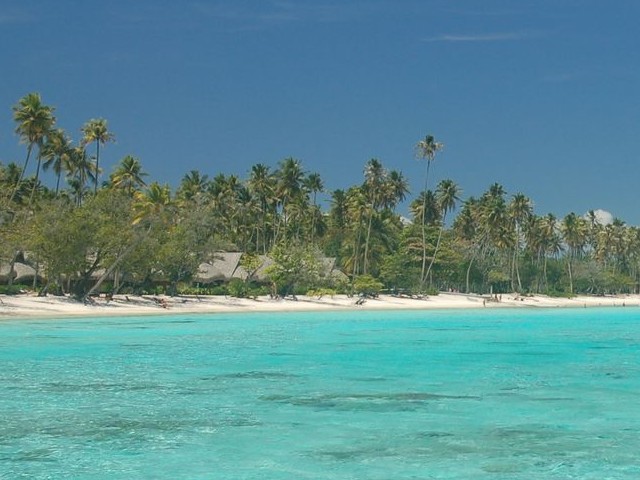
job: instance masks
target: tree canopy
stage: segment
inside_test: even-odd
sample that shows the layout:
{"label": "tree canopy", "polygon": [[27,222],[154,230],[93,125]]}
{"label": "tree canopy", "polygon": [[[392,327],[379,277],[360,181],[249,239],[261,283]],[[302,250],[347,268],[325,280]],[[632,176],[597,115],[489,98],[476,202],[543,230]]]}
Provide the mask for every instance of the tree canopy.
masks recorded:
{"label": "tree canopy", "polygon": [[[595,215],[567,214],[561,218],[534,210],[534,201],[521,192],[511,194],[496,182],[477,198],[463,196],[463,188],[451,179],[442,179],[429,189],[429,166],[444,147],[430,134],[416,144],[417,156],[427,162],[423,190],[410,193],[406,176],[400,170],[388,170],[381,159],[363,160],[362,178],[347,188],[328,191],[320,172],[306,170],[302,161],[292,157],[274,161],[274,166],[256,162],[245,179],[238,175],[192,170],[176,181],[177,188],[155,182],[142,159],[130,154],[121,159],[111,171],[101,177],[100,147],[116,138],[104,119],[89,120],[80,130],[82,137],[77,141],[56,123],[55,108],[45,104],[38,93],[29,93],[12,107],[16,134],[27,150],[22,165],[0,163],[0,264],[12,266],[19,259],[37,268],[40,291],[70,292],[81,298],[100,290],[144,290],[160,286],[172,294],[191,287],[199,266],[221,250],[244,252],[255,282],[260,257],[266,255],[274,262],[267,270],[270,286],[280,293],[294,293],[305,288],[336,288],[335,281],[322,276],[322,260],[330,257],[353,285],[366,285],[396,293],[453,290],[479,293],[505,291],[554,294],[638,292],[640,280],[640,230],[619,219],[603,225]],[[410,214],[409,220],[397,212],[403,201]],[[322,198],[329,198],[328,208],[323,208]],[[35,155],[35,167],[28,162]],[[407,169],[416,168],[407,160]]]}

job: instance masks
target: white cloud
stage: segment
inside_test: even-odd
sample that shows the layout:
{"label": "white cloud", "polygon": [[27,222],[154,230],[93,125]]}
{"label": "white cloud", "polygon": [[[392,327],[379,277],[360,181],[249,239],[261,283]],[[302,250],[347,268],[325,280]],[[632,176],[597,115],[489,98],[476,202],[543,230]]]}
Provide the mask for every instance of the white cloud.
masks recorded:
{"label": "white cloud", "polygon": [[583,217],[589,221],[592,215],[591,212],[593,212],[593,216],[598,224],[603,225],[607,225],[613,223],[614,217],[611,213],[605,210],[601,209],[598,209],[591,211],[584,214]]}
{"label": "white cloud", "polygon": [[429,42],[496,42],[518,40],[527,38],[531,35],[521,32],[506,32],[502,33],[476,34],[445,34],[433,37],[425,38],[424,41]]}

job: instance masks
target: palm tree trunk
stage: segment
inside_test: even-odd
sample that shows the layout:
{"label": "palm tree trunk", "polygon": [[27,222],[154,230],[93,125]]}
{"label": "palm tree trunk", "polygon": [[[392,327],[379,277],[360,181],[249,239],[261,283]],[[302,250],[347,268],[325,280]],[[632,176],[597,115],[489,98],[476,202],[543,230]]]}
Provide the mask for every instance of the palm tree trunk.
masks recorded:
{"label": "palm tree trunk", "polygon": [[59,189],[61,177],[61,173],[60,171],[57,175],[56,188],[55,193],[55,197],[58,198],[59,193]]}
{"label": "palm tree trunk", "polygon": [[466,271],[466,278],[465,293],[470,293],[470,287],[469,282],[470,284],[470,271],[474,260],[479,249],[477,249],[472,256],[469,263],[468,267]]}
{"label": "palm tree trunk", "polygon": [[422,258],[421,279],[421,286],[424,286],[426,279],[425,271],[426,267],[426,233],[425,229],[426,221],[426,196],[428,183],[428,179],[430,164],[430,160],[427,160],[427,164],[425,174],[425,184],[423,197],[422,214],[422,240],[423,254]]}
{"label": "palm tree trunk", "polygon": [[29,143],[29,145],[27,151],[27,155],[24,164],[9,201],[12,202],[19,188],[22,181],[28,165],[33,146],[33,143]]}
{"label": "palm tree trunk", "polygon": [[315,230],[316,210],[316,192],[314,191],[313,195],[313,199],[312,212],[313,212],[311,228],[311,243],[315,243]]}
{"label": "palm tree trunk", "polygon": [[368,222],[367,233],[365,241],[365,247],[363,265],[363,274],[366,275],[368,274],[368,257],[370,237],[372,225],[372,221],[374,213],[373,205],[372,203],[372,207]]}
{"label": "palm tree trunk", "polygon": [[99,159],[100,141],[96,139],[96,172],[94,186],[94,194],[97,194],[97,191],[99,179]]}
{"label": "palm tree trunk", "polygon": [[359,260],[360,243],[361,231],[360,226],[361,220],[361,216],[359,216],[357,225],[358,225],[355,239],[354,246],[352,277],[355,277],[359,272],[358,268]]}
{"label": "palm tree trunk", "polygon": [[441,241],[441,239],[444,228],[446,218],[446,214],[443,214],[442,223],[441,227],[439,231],[438,237],[435,248],[434,253],[431,259],[426,275],[428,277],[434,264],[439,248]]}
{"label": "palm tree trunk", "polygon": [[102,284],[114,271],[125,258],[148,237],[152,229],[153,224],[150,224],[146,231],[136,240],[131,243],[115,260],[113,263],[98,280],[95,285],[91,288],[83,295],[82,300],[84,301],[99,289]]}
{"label": "palm tree trunk", "polygon": [[38,156],[38,160],[37,165],[36,174],[32,189],[30,196],[28,205],[30,206],[33,200],[34,195],[38,184],[39,179],[39,175],[41,164],[41,156],[39,152]]}

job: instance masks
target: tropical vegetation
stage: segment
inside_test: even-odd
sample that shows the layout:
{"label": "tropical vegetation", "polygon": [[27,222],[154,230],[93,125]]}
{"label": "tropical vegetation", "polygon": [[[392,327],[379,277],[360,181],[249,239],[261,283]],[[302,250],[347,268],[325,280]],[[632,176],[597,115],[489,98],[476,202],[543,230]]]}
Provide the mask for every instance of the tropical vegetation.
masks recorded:
{"label": "tropical vegetation", "polygon": [[[362,180],[348,188],[327,191],[320,173],[307,171],[299,159],[283,158],[273,167],[257,162],[245,176],[193,170],[185,173],[175,188],[153,181],[140,159],[130,154],[121,159],[111,173],[103,171],[100,147],[115,139],[105,119],[91,119],[78,130],[80,141],[74,142],[71,134],[58,126],[54,107],[45,104],[38,93],[31,93],[18,100],[12,110],[16,136],[26,146],[23,163],[0,162],[0,265],[11,269],[18,260],[32,265],[38,273],[33,286],[43,293],[70,293],[81,299],[98,292],[141,292],[160,288],[171,294],[193,290],[198,266],[222,251],[243,251],[245,265],[254,264],[259,255],[268,255],[274,262],[268,270],[273,286],[284,294],[313,290],[317,292],[351,291],[371,294],[383,290],[396,293],[433,293],[441,290],[482,293],[514,292],[560,295],[638,292],[640,283],[640,230],[619,219],[604,225],[593,211],[584,216],[571,212],[560,219],[550,213],[535,213],[532,200],[521,192],[509,193],[499,184],[492,184],[481,196],[464,198],[462,188],[450,179],[442,179],[431,189],[428,181],[432,162],[445,146],[430,134],[416,143],[417,157],[426,161],[423,189],[410,197],[409,184],[402,171],[388,170],[378,158],[364,161]],[[331,257],[350,280],[339,284],[318,274],[320,258]],[[325,211],[318,201],[318,194],[325,194],[330,201]],[[409,213],[407,219],[397,209],[406,203]],[[246,295],[246,287],[238,284],[231,287]]]}

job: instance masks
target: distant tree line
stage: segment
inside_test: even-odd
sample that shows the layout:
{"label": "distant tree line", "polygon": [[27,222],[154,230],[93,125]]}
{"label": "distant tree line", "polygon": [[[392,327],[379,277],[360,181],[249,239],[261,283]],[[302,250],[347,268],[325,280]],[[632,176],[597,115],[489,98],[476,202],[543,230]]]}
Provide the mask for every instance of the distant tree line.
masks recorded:
{"label": "distant tree line", "polygon": [[[386,169],[379,159],[366,161],[361,182],[348,188],[326,192],[320,173],[306,171],[299,159],[285,158],[274,168],[260,162],[252,166],[246,177],[187,171],[175,190],[150,180],[139,159],[127,154],[107,176],[101,169],[101,149],[116,138],[105,119],[90,119],[81,128],[78,142],[56,124],[55,109],[43,103],[38,93],[29,93],[12,107],[16,133],[26,150],[23,164],[0,163],[0,265],[13,265],[19,258],[35,267],[45,281],[36,287],[42,292],[68,292],[81,298],[99,291],[143,290],[161,281],[171,294],[190,287],[199,264],[215,257],[218,251],[241,251],[250,255],[268,254],[279,260],[297,253],[298,263],[272,270],[283,286],[296,276],[295,284],[300,288],[349,288],[349,285],[319,285],[317,277],[301,274],[315,270],[308,258],[335,257],[339,268],[353,281],[377,285],[392,292],[429,293],[445,290],[480,293],[509,291],[560,295],[638,292],[640,259],[640,230],[618,219],[602,225],[593,211],[584,216],[571,213],[560,219],[551,214],[536,215],[532,201],[522,193],[509,194],[496,182],[480,196],[463,199],[461,188],[448,178],[429,188],[429,169],[444,145],[430,135],[416,143],[417,158],[425,162],[424,188],[409,202],[410,219],[401,217],[396,208],[409,197],[408,181],[401,171]],[[330,208],[325,212],[316,201],[321,191],[330,194]],[[42,180],[45,174],[52,176],[46,185]]]}

